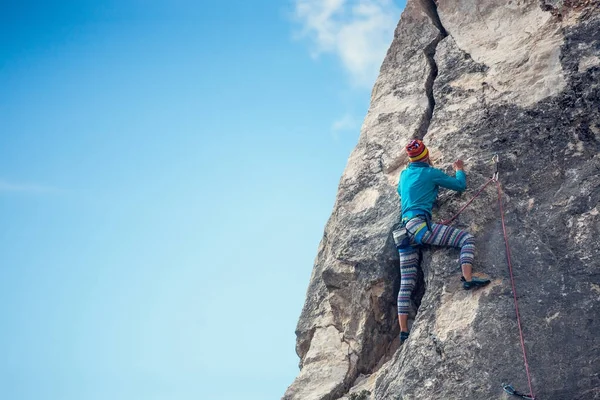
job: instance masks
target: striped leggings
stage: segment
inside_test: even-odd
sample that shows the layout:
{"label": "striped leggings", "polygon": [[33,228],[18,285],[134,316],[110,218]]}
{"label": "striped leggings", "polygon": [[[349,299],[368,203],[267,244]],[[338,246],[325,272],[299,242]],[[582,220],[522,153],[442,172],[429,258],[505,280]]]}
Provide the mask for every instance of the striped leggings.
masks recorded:
{"label": "striped leggings", "polygon": [[[417,276],[417,268],[419,264],[419,259],[418,244],[425,244],[460,248],[460,264],[472,264],[475,250],[474,237],[467,232],[444,225],[432,223],[431,231],[426,231],[422,237],[418,242],[414,240],[414,235],[411,235],[411,246],[398,249],[400,261],[401,283],[397,301],[399,315],[404,315],[408,314],[411,294],[416,282]],[[426,222],[418,218],[414,218],[405,225],[408,231],[412,233],[418,232],[422,229],[426,229]]]}

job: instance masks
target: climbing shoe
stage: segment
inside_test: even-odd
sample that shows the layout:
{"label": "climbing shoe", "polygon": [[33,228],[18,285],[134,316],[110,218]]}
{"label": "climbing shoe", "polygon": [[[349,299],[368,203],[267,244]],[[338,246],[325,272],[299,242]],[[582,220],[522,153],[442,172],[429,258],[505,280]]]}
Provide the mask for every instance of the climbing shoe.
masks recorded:
{"label": "climbing shoe", "polygon": [[409,335],[409,332],[405,332],[401,331],[400,334],[400,342],[401,344],[408,339]]}
{"label": "climbing shoe", "polygon": [[484,287],[490,283],[490,279],[483,279],[473,276],[471,281],[466,281],[464,277],[460,277],[463,285],[463,289],[465,290],[469,290],[480,287]]}

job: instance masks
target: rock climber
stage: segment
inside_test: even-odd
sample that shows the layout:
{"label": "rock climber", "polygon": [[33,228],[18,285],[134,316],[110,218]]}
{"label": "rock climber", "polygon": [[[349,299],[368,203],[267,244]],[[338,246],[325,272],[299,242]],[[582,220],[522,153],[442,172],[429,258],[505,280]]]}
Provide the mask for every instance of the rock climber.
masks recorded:
{"label": "rock climber", "polygon": [[429,156],[429,151],[421,140],[411,140],[406,147],[410,163],[401,174],[398,187],[398,192],[401,198],[402,226],[405,230],[405,239],[400,243],[396,243],[399,253],[401,278],[401,283],[397,302],[401,344],[407,339],[409,334],[408,323],[408,314],[411,294],[415,285],[419,260],[418,246],[423,244],[460,248],[460,263],[462,271],[462,284],[465,291],[490,284],[490,280],[477,278],[472,275],[472,266],[475,248],[474,238],[470,233],[441,224],[431,223],[431,212],[440,186],[449,189],[461,192],[466,189],[466,175],[464,171],[464,164],[462,160],[457,160],[453,165],[456,172],[454,177],[449,176],[439,169],[432,167]]}

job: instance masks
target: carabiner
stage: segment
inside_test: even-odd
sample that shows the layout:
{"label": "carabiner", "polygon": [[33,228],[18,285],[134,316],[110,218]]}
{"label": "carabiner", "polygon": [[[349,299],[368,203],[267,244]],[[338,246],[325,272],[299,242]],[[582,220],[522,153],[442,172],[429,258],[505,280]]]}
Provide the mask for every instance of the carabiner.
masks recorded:
{"label": "carabiner", "polygon": [[530,395],[526,395],[518,392],[509,384],[502,384],[503,388],[505,392],[511,395],[519,397],[523,399],[530,400],[536,400]]}
{"label": "carabiner", "polygon": [[499,169],[498,171],[499,160],[499,156],[497,152],[492,158],[492,162],[496,163],[495,164],[495,171],[492,177],[492,180],[497,181],[498,181],[498,177]]}

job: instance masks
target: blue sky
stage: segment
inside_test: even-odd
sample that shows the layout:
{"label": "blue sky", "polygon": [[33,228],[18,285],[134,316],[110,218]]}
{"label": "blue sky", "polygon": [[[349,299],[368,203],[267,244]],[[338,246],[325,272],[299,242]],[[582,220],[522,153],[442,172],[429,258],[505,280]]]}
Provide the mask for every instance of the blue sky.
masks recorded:
{"label": "blue sky", "polygon": [[12,1],[0,3],[0,292],[0,398],[13,400],[150,399],[279,399],[298,371],[294,331],[302,306],[319,240],[333,205],[339,178],[359,134],[360,124],[368,106],[370,90],[403,5],[384,0],[215,1]]}

